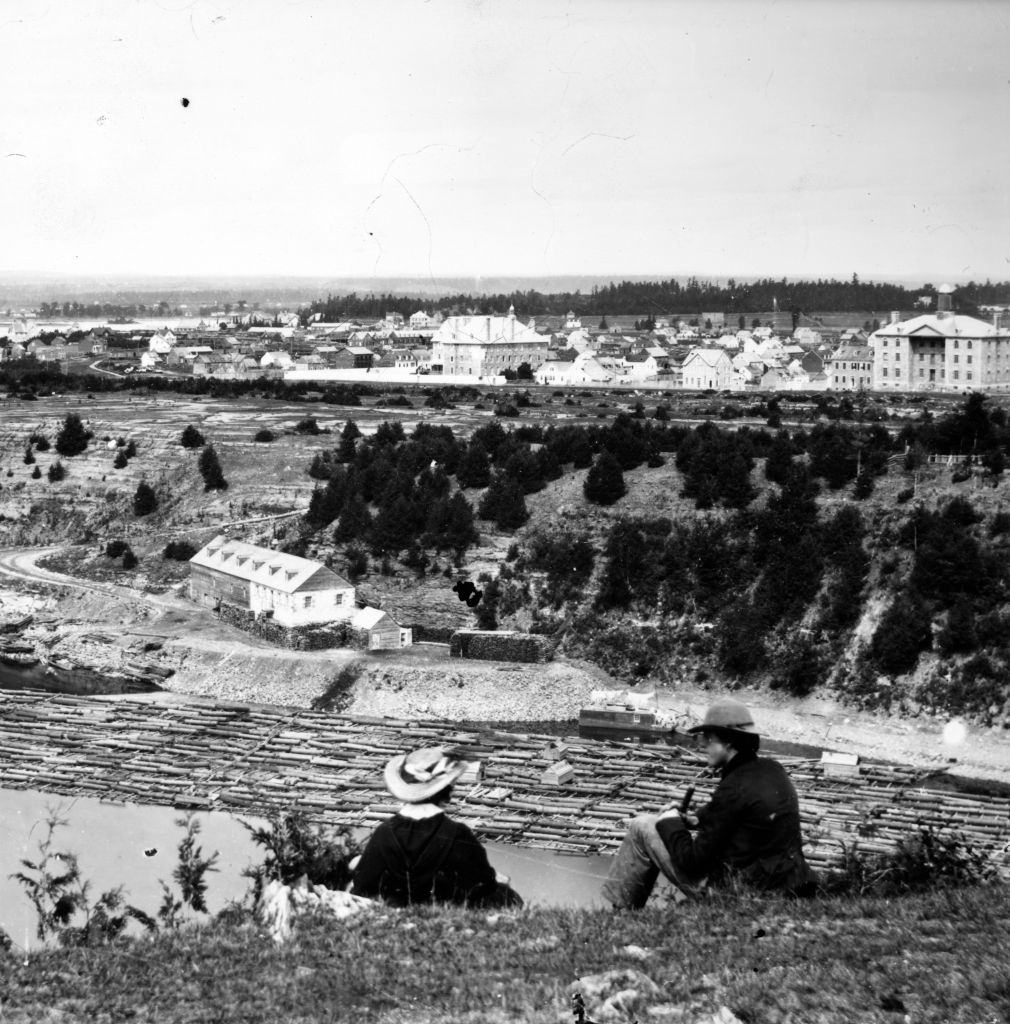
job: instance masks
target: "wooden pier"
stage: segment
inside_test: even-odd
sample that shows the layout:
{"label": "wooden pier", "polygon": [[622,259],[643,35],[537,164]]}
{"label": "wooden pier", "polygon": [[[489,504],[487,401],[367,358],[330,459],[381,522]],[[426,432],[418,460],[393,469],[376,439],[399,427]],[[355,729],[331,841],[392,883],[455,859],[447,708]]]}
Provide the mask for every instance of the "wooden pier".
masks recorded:
{"label": "wooden pier", "polygon": [[[398,808],[382,783],[382,767],[392,755],[415,746],[447,744],[484,768],[479,782],[457,784],[453,813],[484,839],[569,853],[614,853],[630,816],[653,811],[679,796],[687,783],[696,785],[695,808],[707,801],[716,780],[696,777],[705,765],[700,755],[684,748],[566,738],[565,759],[574,769],[574,779],[561,785],[543,782],[556,736],[462,731],[452,722],[369,718],[278,707],[188,702],[164,705],[129,700],[113,701],[28,690],[0,692],[0,787],[253,815],[298,808],[312,819],[370,828]],[[927,788],[921,783],[926,773],[912,768],[863,764],[853,775],[826,775],[818,761],[782,757],[800,795],[806,854],[816,868],[836,865],[844,844],[868,851],[886,851],[921,825],[952,830],[989,856],[1010,881],[1010,798],[968,795]]]}

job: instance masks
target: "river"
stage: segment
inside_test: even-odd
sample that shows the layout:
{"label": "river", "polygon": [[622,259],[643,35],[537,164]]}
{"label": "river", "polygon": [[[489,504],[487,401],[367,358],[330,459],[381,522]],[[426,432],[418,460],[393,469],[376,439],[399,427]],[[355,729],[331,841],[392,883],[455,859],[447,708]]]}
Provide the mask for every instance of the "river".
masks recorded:
{"label": "river", "polygon": [[[172,808],[57,796],[33,790],[0,790],[0,925],[21,949],[37,949],[36,914],[23,888],[10,874],[22,870],[21,858],[36,859],[50,808],[69,823],[55,832],[53,850],[77,854],[83,878],[90,882],[92,901],[102,892],[122,884],[126,900],[154,916],[162,898],[161,879],[177,890],[172,875],[183,830],[174,823],[184,814]],[[495,869],[511,877],[511,883],[530,905],[584,907],[600,904],[599,892],[612,856],[568,856],[487,841],[484,845]],[[263,826],[263,819],[220,812],[201,812],[195,816],[202,826],[198,844],[206,854],[219,851],[218,871],[208,875],[207,903],[212,914],[246,892],[249,882],[242,870],[263,860],[263,850],[252,841],[242,822]],[[368,829],[354,831],[359,841],[368,838]],[[136,934],[143,929],[131,921],[129,932]]]}

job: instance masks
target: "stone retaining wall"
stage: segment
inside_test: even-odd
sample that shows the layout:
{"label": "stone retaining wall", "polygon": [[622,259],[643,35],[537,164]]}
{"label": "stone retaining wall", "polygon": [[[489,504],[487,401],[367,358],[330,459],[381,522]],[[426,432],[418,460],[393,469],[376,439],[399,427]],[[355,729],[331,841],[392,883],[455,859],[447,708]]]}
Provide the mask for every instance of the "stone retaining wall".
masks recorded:
{"label": "stone retaining wall", "polygon": [[315,626],[289,627],[265,617],[256,618],[248,610],[223,603],[219,612],[222,620],[270,643],[292,650],[317,650],[342,647],[363,650],[368,647],[368,635],[365,631],[353,629],[348,622],[336,622],[325,627]]}

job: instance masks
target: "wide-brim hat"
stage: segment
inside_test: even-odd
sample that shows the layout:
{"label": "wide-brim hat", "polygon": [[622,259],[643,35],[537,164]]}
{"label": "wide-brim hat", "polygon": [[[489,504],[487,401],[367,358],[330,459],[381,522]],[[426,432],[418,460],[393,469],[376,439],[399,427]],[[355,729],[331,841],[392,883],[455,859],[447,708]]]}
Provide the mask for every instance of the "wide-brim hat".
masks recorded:
{"label": "wide-brim hat", "polygon": [[759,735],[749,709],[741,702],[728,697],[715,702],[707,709],[705,717],[702,723],[687,730],[687,734],[696,734],[704,732],[712,732],[716,734],[725,734],[742,733],[750,735]]}
{"label": "wide-brim hat", "polygon": [[451,784],[465,771],[466,765],[451,756],[444,747],[430,747],[395,756],[386,765],[384,771],[385,784],[392,795],[403,802],[410,803],[426,801]]}

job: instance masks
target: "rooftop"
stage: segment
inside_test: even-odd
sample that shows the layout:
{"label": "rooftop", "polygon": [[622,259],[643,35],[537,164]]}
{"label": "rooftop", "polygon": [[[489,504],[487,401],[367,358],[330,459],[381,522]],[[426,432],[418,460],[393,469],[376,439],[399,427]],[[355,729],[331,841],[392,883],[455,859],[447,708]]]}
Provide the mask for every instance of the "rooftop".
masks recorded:
{"label": "rooftop", "polygon": [[216,570],[287,593],[293,593],[319,573],[326,573],[333,588],[352,588],[351,584],[321,563],[218,535],[190,559],[190,564]]}

